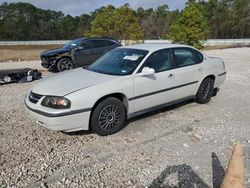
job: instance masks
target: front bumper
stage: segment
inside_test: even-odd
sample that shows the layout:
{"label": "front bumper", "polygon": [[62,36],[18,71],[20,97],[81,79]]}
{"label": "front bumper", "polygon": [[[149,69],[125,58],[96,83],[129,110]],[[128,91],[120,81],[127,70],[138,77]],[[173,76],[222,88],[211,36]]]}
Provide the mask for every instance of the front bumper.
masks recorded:
{"label": "front bumper", "polygon": [[25,102],[26,108],[27,106],[27,111],[30,117],[35,120],[38,124],[46,128],[57,131],[71,132],[83,130],[88,130],[89,128],[89,123],[90,113],[91,113],[90,109],[85,110],[71,111],[60,113],[56,112],[59,110],[54,110],[55,112],[53,113],[50,108],[49,110],[51,110],[46,112],[43,110],[39,109],[40,105],[40,103],[35,104],[29,101],[28,97],[26,97]]}
{"label": "front bumper", "polygon": [[48,62],[43,62],[42,60],[42,64],[41,62],[42,67],[47,68],[51,67],[51,64]]}
{"label": "front bumper", "polygon": [[51,68],[56,66],[56,60],[58,59],[55,58],[51,59],[53,58],[45,57],[46,56],[41,56],[41,59],[42,63],[41,62],[42,67],[47,68]]}

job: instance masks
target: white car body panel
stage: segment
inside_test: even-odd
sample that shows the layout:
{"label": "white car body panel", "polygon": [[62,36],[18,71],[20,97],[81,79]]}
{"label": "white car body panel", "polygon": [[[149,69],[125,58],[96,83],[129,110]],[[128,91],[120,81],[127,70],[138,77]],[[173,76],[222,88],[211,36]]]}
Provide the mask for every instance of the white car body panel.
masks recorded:
{"label": "white car body panel", "polygon": [[[113,76],[103,74],[99,74],[91,71],[87,71],[82,68],[78,68],[73,70],[62,72],[62,73],[46,77],[42,81],[35,84],[32,90],[33,90],[42,95],[46,95],[63,96],[69,93],[95,85],[100,84],[98,83],[106,82],[113,79],[115,77]],[[62,82],[62,77],[68,78]],[[79,81],[81,80],[85,80],[83,82]]]}
{"label": "white car body panel", "polygon": [[[203,54],[204,58],[203,62],[199,64],[184,67],[156,73],[150,76],[141,76],[138,70],[148,57],[154,52],[161,49],[180,47],[191,47],[182,45],[164,44],[145,44],[143,45],[134,45],[119,48],[143,49],[150,51],[147,55],[136,69],[133,74],[125,76],[115,76],[98,73],[90,71],[80,68],[69,71],[56,74],[43,79],[33,86],[31,91],[42,96],[36,104],[32,103],[27,95],[25,102],[30,115],[34,119],[40,124],[45,127],[54,130],[65,131],[67,132],[81,130],[88,130],[91,112],[97,102],[104,97],[113,94],[121,94],[125,97],[123,102],[126,107],[128,116],[138,112],[146,110],[153,107],[181,99],[195,96],[201,83],[207,76],[212,75],[216,78],[214,85],[217,89],[225,80],[226,76],[223,61],[217,58],[211,58]],[[63,96],[71,101],[71,105],[70,109],[54,109],[42,106],[41,103],[45,96]]]}

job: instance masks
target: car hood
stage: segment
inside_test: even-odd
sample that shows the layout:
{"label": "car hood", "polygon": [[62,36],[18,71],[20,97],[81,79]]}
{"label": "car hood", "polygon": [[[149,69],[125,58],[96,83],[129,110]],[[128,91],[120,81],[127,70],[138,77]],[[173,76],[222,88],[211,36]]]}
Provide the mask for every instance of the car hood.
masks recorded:
{"label": "car hood", "polygon": [[89,87],[99,84],[103,83],[116,78],[118,76],[114,76],[102,74],[86,70],[82,68],[78,68],[73,70],[67,71],[50,76],[46,77],[39,81],[33,86],[32,91],[33,92],[41,95],[60,96],[64,96],[70,93]]}
{"label": "car hood", "polygon": [[45,51],[41,53],[41,56],[52,56],[60,54],[67,52],[69,52],[69,49],[59,48],[58,49],[54,49]]}

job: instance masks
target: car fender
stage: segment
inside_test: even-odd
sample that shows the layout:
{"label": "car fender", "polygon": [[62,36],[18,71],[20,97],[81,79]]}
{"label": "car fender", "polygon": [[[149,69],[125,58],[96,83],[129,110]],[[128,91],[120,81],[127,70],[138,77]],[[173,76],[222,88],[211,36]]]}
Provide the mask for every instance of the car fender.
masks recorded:
{"label": "car fender", "polygon": [[[132,76],[124,76],[122,77],[103,84],[99,84],[88,87],[69,94],[65,96],[67,98],[72,101],[72,107],[71,105],[72,110],[76,110],[86,108],[93,108],[97,101],[98,101],[108,95],[120,93],[124,95],[127,99],[133,96],[133,81]],[[129,101],[127,101],[127,105],[128,109],[127,108],[128,113],[133,113],[134,109],[133,103]]]}

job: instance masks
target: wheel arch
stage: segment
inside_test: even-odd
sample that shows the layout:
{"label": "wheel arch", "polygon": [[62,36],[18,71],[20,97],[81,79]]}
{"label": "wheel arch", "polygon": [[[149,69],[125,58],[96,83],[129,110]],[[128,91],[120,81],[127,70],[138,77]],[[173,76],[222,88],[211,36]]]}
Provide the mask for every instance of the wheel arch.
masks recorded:
{"label": "wheel arch", "polygon": [[63,58],[68,58],[72,61],[73,61],[72,57],[69,55],[64,55],[57,58],[59,59],[56,59],[56,64]]}
{"label": "wheel arch", "polygon": [[201,81],[203,81],[208,78],[212,79],[214,82],[216,78],[215,75],[211,74],[207,76]]}
{"label": "wheel arch", "polygon": [[114,93],[108,94],[98,99],[95,103],[91,110],[89,121],[89,126],[90,124],[91,118],[95,109],[100,102],[110,97],[112,97],[116,98],[121,101],[124,106],[125,106],[126,114],[127,114],[129,106],[128,101],[128,99],[126,95],[122,93],[118,92],[116,93]]}
{"label": "wheel arch", "polygon": [[108,94],[102,97],[96,101],[91,111],[91,115],[92,113],[96,107],[99,103],[107,98],[112,97],[119,99],[125,107],[127,113],[129,107],[128,100],[127,96],[125,94],[117,92],[118,93],[114,93]]}
{"label": "wheel arch", "polygon": [[216,75],[210,74],[208,75],[202,79],[200,83],[199,82],[199,87],[197,88],[195,96],[196,94],[197,96],[197,93],[202,83],[205,79],[209,78],[213,80],[215,82],[216,77],[214,76]]}

